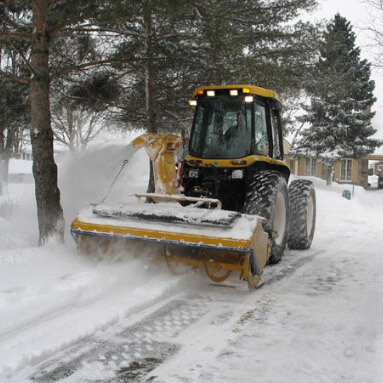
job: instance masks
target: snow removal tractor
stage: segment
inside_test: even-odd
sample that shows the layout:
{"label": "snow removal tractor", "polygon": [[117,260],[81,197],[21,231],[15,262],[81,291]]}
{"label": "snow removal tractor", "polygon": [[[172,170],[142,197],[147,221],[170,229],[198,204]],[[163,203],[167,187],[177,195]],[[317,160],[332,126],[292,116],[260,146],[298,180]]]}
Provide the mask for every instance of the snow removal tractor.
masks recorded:
{"label": "snow removal tractor", "polygon": [[147,133],[135,139],[131,144],[133,149],[145,148],[152,163],[155,183],[155,193],[132,194],[124,201],[103,201],[82,210],[72,223],[71,231],[80,252],[86,253],[99,252],[103,253],[126,252],[137,254],[147,253],[167,262],[170,269],[175,272],[183,265],[202,267],[213,282],[222,282],[234,271],[252,288],[258,286],[265,264],[279,262],[287,245],[293,249],[308,249],[311,245],[315,229],[316,204],[314,187],[311,181],[297,178],[288,185],[291,170],[284,160],[283,143],[280,113],[281,103],[279,96],[273,91],[250,85],[202,86],[196,89],[189,104],[196,109],[188,143],[188,153],[180,162],[177,157],[182,149],[182,138],[176,135]]}

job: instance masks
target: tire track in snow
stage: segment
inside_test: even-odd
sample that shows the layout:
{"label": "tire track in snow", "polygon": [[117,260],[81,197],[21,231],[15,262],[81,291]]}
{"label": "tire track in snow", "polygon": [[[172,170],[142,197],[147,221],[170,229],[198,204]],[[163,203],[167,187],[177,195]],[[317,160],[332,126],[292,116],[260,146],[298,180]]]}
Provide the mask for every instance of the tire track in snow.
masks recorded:
{"label": "tire track in snow", "polygon": [[202,296],[192,296],[188,295],[183,298],[172,299],[166,304],[136,323],[117,331],[110,328],[94,337],[85,340],[72,347],[62,354],[39,366],[36,372],[29,376],[28,380],[39,383],[59,382],[65,379],[65,382],[91,381],[116,382],[138,382],[159,364],[176,353],[180,347],[174,340],[184,330],[195,323],[210,310],[211,298]]}
{"label": "tire track in snow", "polygon": [[233,307],[237,307],[242,315],[239,320],[239,324],[250,313],[243,310],[248,306],[243,301],[253,300],[257,296],[255,310],[264,310],[268,304],[273,303],[267,298],[270,293],[263,288],[267,286],[273,290],[281,280],[289,276],[312,260],[322,251],[312,252],[308,255],[293,257],[286,257],[284,262],[271,268],[261,288],[249,294],[245,294],[243,282],[239,288],[230,289],[229,293],[219,285],[207,285],[202,287],[204,295],[200,292],[192,294],[187,292],[181,293],[181,297],[171,296],[162,303],[151,313],[142,312],[140,320],[121,329],[122,323],[115,324],[104,330],[100,330],[96,336],[87,338],[73,346],[63,353],[40,365],[34,373],[30,374],[27,380],[39,383],[58,382],[96,381],[111,382],[142,382],[148,374],[165,361],[179,352],[181,348],[177,338],[183,333],[207,315],[211,316],[210,323],[220,327],[232,319],[233,313]]}

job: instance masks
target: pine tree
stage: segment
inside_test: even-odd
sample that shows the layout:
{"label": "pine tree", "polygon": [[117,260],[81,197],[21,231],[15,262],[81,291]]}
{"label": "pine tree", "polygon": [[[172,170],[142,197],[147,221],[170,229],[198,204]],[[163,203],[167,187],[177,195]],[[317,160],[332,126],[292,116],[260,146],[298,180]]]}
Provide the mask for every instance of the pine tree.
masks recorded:
{"label": "pine tree", "polygon": [[381,144],[378,140],[370,138],[376,131],[371,125],[371,120],[374,115],[370,108],[376,100],[373,94],[375,83],[370,79],[371,71],[369,62],[360,59],[360,49],[355,46],[355,36],[350,23],[337,13],[327,27],[320,45],[320,56],[315,66],[314,77],[309,89],[312,96],[311,105],[306,108],[306,113],[303,119],[309,124],[309,128],[305,130],[292,152],[296,156],[319,158],[327,166],[328,184],[331,183],[331,174],[334,163],[343,158],[358,158],[370,154]]}
{"label": "pine tree", "polygon": [[57,234],[63,238],[64,234],[64,225],[63,212],[60,202],[60,191],[57,184],[57,166],[54,160],[53,141],[53,133],[51,125],[50,94],[50,88],[53,81],[74,71],[79,71],[92,66],[101,65],[100,61],[85,55],[85,62],[74,66],[67,59],[60,64],[53,53],[58,46],[72,35],[95,33],[100,31],[95,27],[94,20],[113,5],[113,1],[101,0],[57,0],[13,0],[0,3],[0,41],[11,50],[18,53],[23,59],[22,70],[15,74],[0,68],[0,74],[28,87],[31,121],[31,139],[33,155],[33,173],[35,181],[35,188],[40,238],[42,244],[50,235]]}
{"label": "pine tree", "polygon": [[266,2],[258,0],[244,0],[239,2],[234,0],[208,0],[203,2],[204,6],[199,8],[201,17],[198,21],[199,28],[204,46],[202,58],[205,64],[202,76],[207,79],[209,83],[230,83],[235,82],[248,83],[273,89],[281,94],[297,86],[307,64],[310,60],[315,49],[314,43],[316,28],[309,23],[297,22],[301,11],[311,11],[316,5],[316,1],[297,0],[271,0]]}
{"label": "pine tree", "polygon": [[[249,83],[274,89],[281,94],[293,88],[301,88],[302,77],[315,49],[313,42],[316,30],[312,25],[299,22],[294,24],[300,11],[313,9],[317,2],[310,0],[271,0],[266,2],[259,0],[179,0],[170,2],[162,0],[139,0],[127,8],[129,1],[124,2],[114,30],[120,30],[121,38],[118,48],[118,57],[125,58],[125,63],[121,69],[127,73],[126,80],[130,84],[121,109],[123,120],[155,130],[183,130],[191,124],[191,114],[186,102],[196,86],[203,85],[237,83]],[[126,12],[125,20],[122,16]]]}
{"label": "pine tree", "polygon": [[191,81],[192,74],[191,63],[197,54],[198,36],[192,33],[194,1],[178,0],[171,1],[165,0],[142,0],[134,2],[124,0],[119,3],[119,16],[109,27],[121,35],[114,45],[115,53],[115,59],[122,62],[114,68],[120,71],[122,81],[126,90],[120,104],[120,121],[136,128],[143,128],[151,132],[175,130],[180,131],[188,125],[183,122],[185,114],[191,114],[186,101],[196,84],[195,80]]}

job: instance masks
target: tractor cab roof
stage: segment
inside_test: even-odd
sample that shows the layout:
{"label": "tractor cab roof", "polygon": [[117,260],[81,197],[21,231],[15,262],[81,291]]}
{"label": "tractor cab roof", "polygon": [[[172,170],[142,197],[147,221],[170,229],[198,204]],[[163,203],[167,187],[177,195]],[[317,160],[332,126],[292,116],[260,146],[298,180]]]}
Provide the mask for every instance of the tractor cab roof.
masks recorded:
{"label": "tractor cab roof", "polygon": [[253,95],[271,99],[281,107],[282,101],[278,94],[271,90],[255,86],[249,85],[245,85],[235,84],[233,85],[223,85],[207,86],[197,87],[193,94],[193,97],[204,96],[214,96],[220,94],[226,94],[234,97],[242,95]]}

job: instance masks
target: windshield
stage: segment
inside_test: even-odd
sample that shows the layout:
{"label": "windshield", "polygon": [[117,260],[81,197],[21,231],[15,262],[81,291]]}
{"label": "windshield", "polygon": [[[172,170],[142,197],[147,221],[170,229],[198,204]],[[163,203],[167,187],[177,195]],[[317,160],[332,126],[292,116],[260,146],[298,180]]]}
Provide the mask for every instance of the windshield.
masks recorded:
{"label": "windshield", "polygon": [[237,158],[247,156],[251,154],[252,137],[251,120],[251,105],[244,102],[242,98],[235,98],[224,96],[200,98],[195,116],[190,145],[190,154],[202,158]]}

